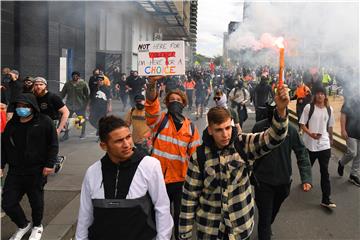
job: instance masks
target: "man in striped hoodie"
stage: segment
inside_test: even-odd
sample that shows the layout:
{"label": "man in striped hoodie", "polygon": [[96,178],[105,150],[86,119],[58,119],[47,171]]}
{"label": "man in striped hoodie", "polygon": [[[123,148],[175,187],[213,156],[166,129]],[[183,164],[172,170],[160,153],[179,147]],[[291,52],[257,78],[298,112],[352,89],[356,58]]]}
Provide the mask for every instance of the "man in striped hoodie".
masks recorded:
{"label": "man in striped hoodie", "polygon": [[278,91],[275,98],[276,108],[270,129],[254,134],[237,133],[236,129],[231,126],[231,115],[227,109],[220,107],[210,109],[207,116],[209,127],[203,131],[203,143],[192,156],[189,162],[187,174],[183,189],[179,227],[179,238],[184,239],[191,239],[194,222],[197,230],[197,239],[204,239],[208,240],[217,239],[230,239],[234,240],[247,239],[253,230],[254,222],[254,200],[251,194],[251,186],[249,178],[249,165],[253,164],[254,160],[259,158],[278,146],[286,136],[288,121],[286,108],[289,102],[289,97],[286,88],[282,87]]}

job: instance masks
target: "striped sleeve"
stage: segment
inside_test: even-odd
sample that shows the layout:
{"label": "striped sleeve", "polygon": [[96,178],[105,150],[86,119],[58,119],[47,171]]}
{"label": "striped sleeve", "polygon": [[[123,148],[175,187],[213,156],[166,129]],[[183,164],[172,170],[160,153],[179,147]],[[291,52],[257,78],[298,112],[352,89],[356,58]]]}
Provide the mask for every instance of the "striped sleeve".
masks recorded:
{"label": "striped sleeve", "polygon": [[245,144],[245,152],[247,152],[250,160],[258,159],[268,153],[273,149],[280,145],[285,138],[287,134],[288,128],[288,117],[282,119],[278,114],[276,110],[274,110],[274,116],[270,128],[262,132],[256,133],[239,134],[240,141],[243,141]]}
{"label": "striped sleeve", "polygon": [[196,152],[195,152],[190,159],[188,167],[187,173],[184,184],[183,189],[181,204],[181,209],[179,221],[179,234],[181,239],[187,239],[192,237],[192,231],[194,223],[196,211],[203,186],[202,175],[201,175],[197,159]]}

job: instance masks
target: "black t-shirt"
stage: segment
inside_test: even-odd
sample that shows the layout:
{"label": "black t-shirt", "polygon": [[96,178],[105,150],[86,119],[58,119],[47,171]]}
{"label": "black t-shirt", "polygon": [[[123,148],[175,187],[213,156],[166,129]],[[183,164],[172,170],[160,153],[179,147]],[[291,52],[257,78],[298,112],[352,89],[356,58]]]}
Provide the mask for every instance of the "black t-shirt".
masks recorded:
{"label": "black t-shirt", "polygon": [[168,77],[167,79],[166,77],[164,84],[165,82],[166,89],[167,91],[174,90],[178,87],[177,82],[177,80],[173,77]]}
{"label": "black t-shirt", "polygon": [[97,87],[97,85],[98,79],[97,81],[97,76],[91,76],[89,80],[89,84],[88,82],[90,93],[90,99],[93,99],[96,93],[98,85]]}
{"label": "black t-shirt", "polygon": [[349,100],[346,100],[342,107],[341,112],[345,114],[346,116],[346,123],[345,125],[346,131],[349,137],[354,138],[360,140],[360,115],[357,110],[360,104],[360,99],[353,99]]}
{"label": "black t-shirt", "polygon": [[92,103],[92,110],[95,111],[106,111],[107,107],[107,102],[111,99],[110,88],[106,86],[103,85],[98,88],[98,90],[97,90]]}
{"label": "black t-shirt", "polygon": [[195,95],[196,93],[196,97],[203,97],[205,98],[207,94],[208,85],[207,87],[206,83],[202,83],[199,81],[197,82],[196,83],[195,88],[196,90]]}
{"label": "black t-shirt", "polygon": [[121,94],[125,94],[126,92],[126,80],[124,81],[120,79],[117,83],[118,83],[120,88],[120,92]]}
{"label": "black t-shirt", "polygon": [[62,100],[58,95],[48,92],[43,96],[41,97],[37,97],[37,101],[40,109],[40,112],[44,114],[49,116],[52,120],[59,120],[60,116],[59,109],[60,109],[65,105]]}
{"label": "black t-shirt", "polygon": [[129,91],[133,94],[141,94],[142,90],[142,89],[146,83],[146,81],[145,79],[138,76],[139,77],[133,78],[135,77],[128,77],[126,81],[126,85],[133,89]]}
{"label": "black t-shirt", "polygon": [[19,79],[15,81],[10,80],[12,81],[9,82],[9,88],[7,91],[9,95],[9,100],[8,98],[9,104],[7,111],[8,112],[14,112],[14,104],[10,104],[12,103],[16,100],[18,96],[22,93],[23,85],[22,81]]}

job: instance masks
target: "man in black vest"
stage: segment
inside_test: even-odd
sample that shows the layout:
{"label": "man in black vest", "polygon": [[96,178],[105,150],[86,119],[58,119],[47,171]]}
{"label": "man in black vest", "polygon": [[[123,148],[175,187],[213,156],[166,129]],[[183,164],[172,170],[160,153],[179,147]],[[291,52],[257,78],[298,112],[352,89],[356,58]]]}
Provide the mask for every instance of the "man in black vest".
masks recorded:
{"label": "man in black vest", "polygon": [[106,116],[99,120],[99,128],[100,146],[106,153],[102,159],[94,163],[87,171],[82,185],[79,214],[76,235],[76,240],[90,239],[102,239],[106,240],[119,239],[136,240],[140,239],[144,240],[159,239],[170,239],[172,234],[173,222],[170,212],[170,204],[162,174],[160,163],[157,159],[146,155],[134,147],[130,130],[126,122],[119,118],[114,116]]}

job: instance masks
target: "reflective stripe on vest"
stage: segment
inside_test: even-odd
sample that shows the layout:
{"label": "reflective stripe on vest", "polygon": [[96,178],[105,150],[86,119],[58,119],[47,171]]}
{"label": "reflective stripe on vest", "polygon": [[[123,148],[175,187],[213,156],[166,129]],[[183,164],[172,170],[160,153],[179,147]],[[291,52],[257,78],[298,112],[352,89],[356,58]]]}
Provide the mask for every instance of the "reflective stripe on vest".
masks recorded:
{"label": "reflective stripe on vest", "polygon": [[158,156],[166,158],[170,160],[178,160],[184,162],[188,159],[187,158],[183,158],[180,156],[175,154],[171,154],[166,152],[161,151],[157,149],[153,149],[153,153],[154,155],[158,155]]}

